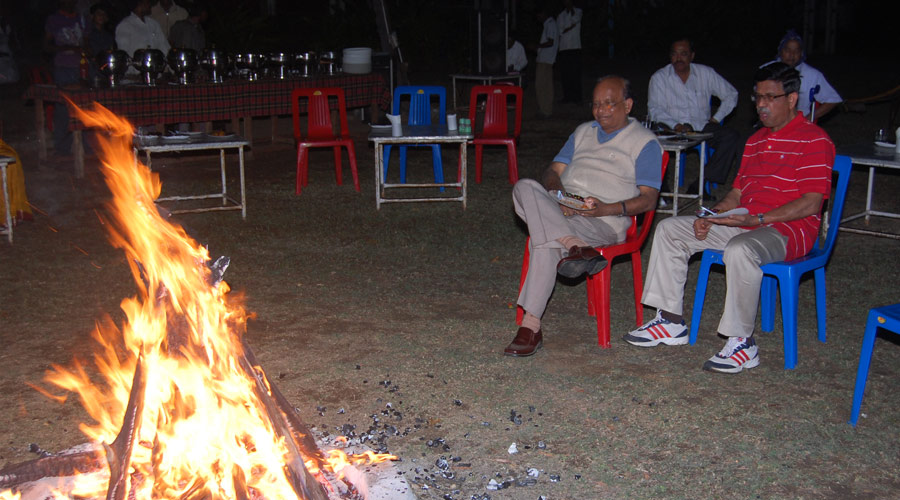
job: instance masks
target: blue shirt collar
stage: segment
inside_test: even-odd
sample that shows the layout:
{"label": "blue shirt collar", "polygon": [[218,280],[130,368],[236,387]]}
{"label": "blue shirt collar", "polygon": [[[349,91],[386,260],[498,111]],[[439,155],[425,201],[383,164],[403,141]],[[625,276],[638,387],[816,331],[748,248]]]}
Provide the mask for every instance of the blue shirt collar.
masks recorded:
{"label": "blue shirt collar", "polygon": [[624,130],[630,123],[630,118],[628,124],[624,127],[611,133],[606,133],[602,128],[599,123],[595,120],[591,123],[591,126],[597,129],[597,137],[598,143],[604,143],[609,141],[613,139],[616,135]]}

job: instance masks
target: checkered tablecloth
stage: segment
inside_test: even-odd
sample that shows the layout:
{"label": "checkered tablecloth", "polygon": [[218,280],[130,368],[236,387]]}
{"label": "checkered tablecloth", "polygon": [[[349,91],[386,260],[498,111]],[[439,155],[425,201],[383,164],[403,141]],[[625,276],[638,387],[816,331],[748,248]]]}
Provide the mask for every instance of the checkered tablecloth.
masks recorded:
{"label": "checkered tablecloth", "polygon": [[[31,85],[24,95],[24,99],[42,99],[48,102],[64,102],[63,95],[67,96],[77,105],[84,106],[96,101],[120,116],[124,116],[135,125],[149,125],[160,123],[201,122],[260,116],[287,115],[292,113],[290,100],[291,92],[296,88],[338,87],[344,89],[347,108],[370,106],[374,103],[383,110],[387,110],[391,101],[391,93],[381,74],[350,75],[342,74],[309,78],[293,78],[281,80],[260,80],[254,81],[238,80],[215,84],[166,85],[150,86],[121,85],[115,88],[93,89],[62,89],[48,85]],[[81,125],[73,121],[72,126],[81,129]],[[305,103],[301,103],[301,112],[305,112]]]}

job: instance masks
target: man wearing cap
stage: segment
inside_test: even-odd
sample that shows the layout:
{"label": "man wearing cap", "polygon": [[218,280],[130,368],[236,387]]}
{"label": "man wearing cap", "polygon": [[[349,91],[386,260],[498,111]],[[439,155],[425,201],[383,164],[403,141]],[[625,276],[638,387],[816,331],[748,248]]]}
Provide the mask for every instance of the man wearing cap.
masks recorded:
{"label": "man wearing cap", "polygon": [[[813,99],[816,103],[815,114],[810,119],[814,122],[831,111],[842,101],[841,97],[820,71],[806,63],[806,57],[802,39],[794,30],[789,30],[779,44],[777,60],[785,63],[795,68],[800,73],[801,81],[798,104],[798,111],[810,118]],[[811,89],[817,89],[814,95],[810,93]]]}

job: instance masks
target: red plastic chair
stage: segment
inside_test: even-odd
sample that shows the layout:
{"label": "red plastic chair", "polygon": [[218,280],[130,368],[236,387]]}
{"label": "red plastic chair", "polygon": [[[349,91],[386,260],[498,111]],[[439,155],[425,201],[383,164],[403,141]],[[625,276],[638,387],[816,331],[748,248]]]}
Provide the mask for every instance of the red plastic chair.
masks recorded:
{"label": "red plastic chair", "polygon": [[[297,88],[291,93],[294,137],[297,143],[297,171],[296,194],[300,194],[302,187],[308,185],[308,149],[314,147],[332,147],[334,152],[336,183],[342,186],[341,146],[347,149],[355,190],[360,192],[354,145],[348,130],[344,90],[340,88]],[[329,101],[331,97],[336,98],[340,119],[340,135],[335,135],[332,122]],[[300,99],[307,99],[307,129],[305,138],[301,133],[299,111]]]}
{"label": "red plastic chair", "polygon": [[[482,154],[484,145],[499,145],[507,147],[509,183],[513,184],[518,180],[517,157],[516,145],[521,131],[523,92],[521,87],[510,85],[481,85],[472,87],[470,95],[469,118],[474,126],[476,122],[477,105],[479,100],[485,98],[483,125],[481,131],[476,133],[472,142],[475,148],[476,183],[480,183],[482,178]],[[508,108],[510,95],[514,98],[515,116],[512,134],[510,134],[508,119]]]}
{"label": "red plastic chair", "polygon": [[[641,247],[649,234],[655,214],[655,208],[642,214],[643,219],[639,229],[638,215],[632,216],[632,224],[627,232],[625,241],[616,245],[594,248],[611,263],[597,274],[588,277],[587,284],[588,311],[590,315],[595,316],[597,324],[598,344],[603,348],[610,348],[610,310],[611,264],[615,258],[626,254],[631,256],[636,319],[636,326],[643,324],[643,309],[640,302],[643,289],[641,253]],[[529,257],[528,242],[526,242],[519,288],[521,290],[528,268]],[[664,150],[662,158],[662,177],[664,178],[669,156]],[[517,306],[516,324],[520,324],[524,313],[522,308]]]}

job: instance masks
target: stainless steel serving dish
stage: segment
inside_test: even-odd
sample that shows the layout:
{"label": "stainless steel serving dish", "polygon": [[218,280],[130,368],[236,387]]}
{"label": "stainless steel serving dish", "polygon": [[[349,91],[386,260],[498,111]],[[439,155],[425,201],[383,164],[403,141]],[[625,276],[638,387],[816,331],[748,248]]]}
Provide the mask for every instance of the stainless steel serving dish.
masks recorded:
{"label": "stainless steel serving dish", "polygon": [[216,49],[206,49],[203,53],[199,61],[200,66],[209,72],[210,82],[215,83],[221,83],[224,79],[224,75],[232,65],[232,59],[227,53]]}
{"label": "stainless steel serving dish", "polygon": [[196,51],[189,49],[173,49],[169,50],[168,59],[169,65],[178,77],[178,83],[183,85],[188,84],[193,82],[194,74],[198,66],[198,60]]}
{"label": "stainless steel serving dish", "polygon": [[245,76],[249,80],[257,80],[261,71],[264,67],[265,61],[265,56],[254,53],[242,53],[235,56],[235,64],[241,74]]}
{"label": "stainless steel serving dish", "polygon": [[292,73],[297,76],[306,77],[313,76],[316,72],[316,68],[318,60],[316,52],[301,52],[294,54],[294,61],[292,67]]}
{"label": "stainless steel serving dish", "polygon": [[161,50],[154,49],[137,49],[132,58],[132,63],[136,68],[142,74],[143,82],[148,85],[153,86],[156,84],[156,78],[165,70],[165,57]]}
{"label": "stainless steel serving dish", "polygon": [[319,61],[318,70],[319,73],[330,75],[337,73],[337,63],[336,56],[334,51],[324,51],[324,52],[319,53],[318,63]]}
{"label": "stainless steel serving dish", "polygon": [[99,72],[107,78],[110,87],[115,87],[127,70],[129,62],[128,56],[126,52],[119,50],[108,50],[98,53],[95,60]]}
{"label": "stainless steel serving dish", "polygon": [[267,57],[268,75],[274,78],[283,79],[289,76],[291,66],[293,62],[293,56],[288,53],[278,52],[280,53],[270,53]]}

